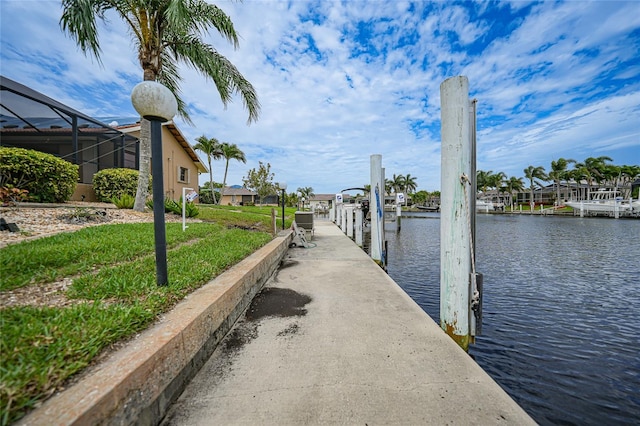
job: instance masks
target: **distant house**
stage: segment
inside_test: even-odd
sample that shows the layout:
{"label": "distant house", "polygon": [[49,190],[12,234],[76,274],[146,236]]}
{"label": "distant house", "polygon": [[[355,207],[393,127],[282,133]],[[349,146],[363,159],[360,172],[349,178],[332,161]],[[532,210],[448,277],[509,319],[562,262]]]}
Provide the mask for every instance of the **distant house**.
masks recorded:
{"label": "distant house", "polygon": [[[106,124],[98,119],[89,116],[10,79],[0,76],[2,111],[0,115],[0,146],[25,148],[47,153],[57,156],[79,166],[79,178],[76,190],[70,199],[92,201],[96,200],[92,187],[93,175],[100,170],[111,168],[139,169],[139,123],[121,127],[116,123]],[[207,170],[175,125],[171,122],[163,124],[163,155],[165,163],[164,175],[166,196],[172,198],[180,198],[182,186],[198,187],[198,174]],[[137,119],[129,119],[130,123]]]}
{"label": "distant house", "polygon": [[220,202],[221,205],[235,205],[233,206],[242,205],[255,204],[258,196],[255,192],[245,188],[241,187],[225,187],[222,193],[222,198]]}

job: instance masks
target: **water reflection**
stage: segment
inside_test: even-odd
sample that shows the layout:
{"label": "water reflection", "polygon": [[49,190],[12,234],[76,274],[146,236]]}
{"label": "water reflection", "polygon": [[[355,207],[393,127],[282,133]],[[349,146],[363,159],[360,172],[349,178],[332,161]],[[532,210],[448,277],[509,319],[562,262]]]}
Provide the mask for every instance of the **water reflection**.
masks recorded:
{"label": "water reflection", "polygon": [[[540,424],[636,424],[640,416],[640,322],[638,311],[640,304],[640,221],[584,218],[542,217],[523,215],[479,215],[477,221],[477,269],[484,274],[485,285],[483,333],[470,351],[480,365]],[[435,320],[439,321],[439,222],[437,214],[423,214],[424,219],[404,218],[399,235],[391,226],[386,235],[389,246],[388,274]]]}

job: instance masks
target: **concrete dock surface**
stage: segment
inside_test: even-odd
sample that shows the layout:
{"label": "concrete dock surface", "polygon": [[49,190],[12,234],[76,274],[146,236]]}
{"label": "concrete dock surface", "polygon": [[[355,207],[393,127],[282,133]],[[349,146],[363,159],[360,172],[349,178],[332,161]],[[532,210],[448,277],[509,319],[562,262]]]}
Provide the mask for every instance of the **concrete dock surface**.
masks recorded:
{"label": "concrete dock surface", "polygon": [[500,424],[523,425],[535,423],[407,294],[333,223],[320,220],[315,223],[316,232],[310,248],[293,247],[289,249],[277,274],[264,288],[167,413],[162,425],[312,425],[316,424],[405,425],[491,425]]}

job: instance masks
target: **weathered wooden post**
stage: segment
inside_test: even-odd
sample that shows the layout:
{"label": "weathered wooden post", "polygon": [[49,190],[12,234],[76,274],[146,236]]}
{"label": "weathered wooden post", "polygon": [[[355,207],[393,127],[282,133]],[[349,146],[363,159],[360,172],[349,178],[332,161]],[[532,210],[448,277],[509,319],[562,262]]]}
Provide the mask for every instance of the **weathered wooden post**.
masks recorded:
{"label": "weathered wooden post", "polygon": [[470,343],[469,296],[469,283],[471,270],[470,229],[470,211],[468,189],[464,190],[471,172],[471,152],[469,118],[468,79],[462,75],[446,79],[440,86],[441,106],[441,239],[440,305],[441,328],[467,352]]}
{"label": "weathered wooden post", "polygon": [[384,221],[384,198],[385,190],[382,167],[382,155],[375,154],[370,156],[370,184],[371,188],[370,193],[371,239],[371,243],[370,247],[371,257],[375,262],[382,266],[383,262],[382,254],[383,250],[383,243],[384,233],[383,229]]}
{"label": "weathered wooden post", "polygon": [[396,196],[396,231],[398,234],[401,230],[401,223],[402,205],[404,202],[404,194],[402,193],[397,193]]}
{"label": "weathered wooden post", "polygon": [[353,213],[354,205],[348,205],[345,210],[346,214],[346,234],[349,238],[353,239],[354,234],[353,233]]}
{"label": "weathered wooden post", "polygon": [[341,211],[341,228],[344,234],[345,233],[346,235],[347,231],[347,208],[343,203]]}
{"label": "weathered wooden post", "polygon": [[363,212],[362,208],[358,204],[355,211],[355,241],[358,246],[361,247],[363,246]]}

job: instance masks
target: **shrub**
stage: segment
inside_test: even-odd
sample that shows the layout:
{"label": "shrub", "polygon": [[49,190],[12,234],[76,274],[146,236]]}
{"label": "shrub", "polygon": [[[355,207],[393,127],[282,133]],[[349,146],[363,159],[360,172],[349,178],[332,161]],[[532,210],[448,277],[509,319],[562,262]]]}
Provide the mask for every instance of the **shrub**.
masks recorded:
{"label": "shrub", "polygon": [[119,197],[112,197],[111,202],[119,209],[133,209],[135,202],[135,196],[128,194],[124,194]]}
{"label": "shrub", "polygon": [[[173,213],[177,215],[182,215],[182,198],[178,201],[169,199],[165,199],[165,213]],[[192,202],[187,202],[185,209],[185,216],[190,218],[199,216],[199,210],[197,206]],[[147,200],[146,205],[149,209],[153,209],[153,200]]]}
{"label": "shrub", "polygon": [[50,154],[21,148],[0,147],[0,186],[8,188],[15,188],[28,191],[28,201],[51,203],[68,201],[75,190],[79,175],[79,167],[67,161]]}
{"label": "shrub", "polygon": [[[111,202],[113,198],[119,198],[126,194],[135,197],[137,189],[138,176],[139,172],[137,170],[122,168],[111,168],[102,170],[96,173],[93,178],[93,188],[99,200],[105,202]],[[151,179],[150,177],[149,188],[151,192]]]}
{"label": "shrub", "polygon": [[16,188],[8,187],[0,187],[0,204],[3,206],[11,206],[18,202],[26,200],[28,197],[28,191]]}

